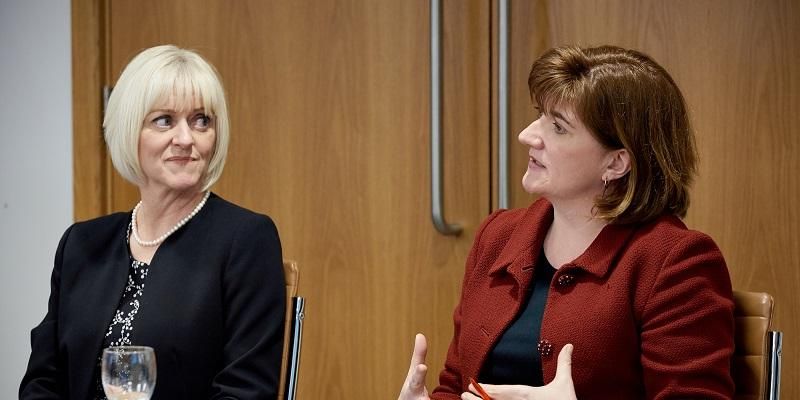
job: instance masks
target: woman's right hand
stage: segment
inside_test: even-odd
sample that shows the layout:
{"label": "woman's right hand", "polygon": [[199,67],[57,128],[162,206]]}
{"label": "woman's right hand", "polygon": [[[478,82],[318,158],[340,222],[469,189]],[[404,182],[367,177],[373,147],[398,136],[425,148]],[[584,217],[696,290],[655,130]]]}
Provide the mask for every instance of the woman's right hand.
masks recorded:
{"label": "woman's right hand", "polygon": [[[497,385],[481,384],[481,386],[492,399],[497,400],[519,400],[523,399],[538,400],[545,400],[549,399],[558,400],[573,400],[577,399],[575,392],[572,376],[572,358],[573,344],[566,344],[559,353],[555,378],[549,384],[539,387],[533,387],[521,385]],[[475,394],[477,390],[471,383],[468,388],[471,392],[464,392],[461,396],[461,400],[478,400],[482,398]]]}
{"label": "woman's right hand", "polygon": [[421,333],[416,335],[414,349],[412,355],[408,373],[397,400],[430,400],[427,389],[425,385],[427,366],[424,364],[427,350],[427,344],[425,336]]}

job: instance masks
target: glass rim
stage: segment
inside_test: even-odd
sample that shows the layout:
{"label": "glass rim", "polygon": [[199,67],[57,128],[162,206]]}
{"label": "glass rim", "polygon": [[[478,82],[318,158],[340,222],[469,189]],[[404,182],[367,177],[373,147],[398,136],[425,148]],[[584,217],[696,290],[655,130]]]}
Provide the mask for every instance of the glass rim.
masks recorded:
{"label": "glass rim", "polygon": [[102,353],[125,353],[146,352],[151,352],[155,353],[153,348],[149,346],[132,346],[124,345],[122,346],[111,346],[104,349]]}

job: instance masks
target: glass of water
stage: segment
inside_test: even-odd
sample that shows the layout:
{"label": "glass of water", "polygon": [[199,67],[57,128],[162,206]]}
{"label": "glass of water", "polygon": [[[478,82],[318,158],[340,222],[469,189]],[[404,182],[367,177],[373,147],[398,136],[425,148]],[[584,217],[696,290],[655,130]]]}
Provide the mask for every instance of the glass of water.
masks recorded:
{"label": "glass of water", "polygon": [[149,400],[152,395],[156,382],[156,360],[153,348],[144,346],[116,346],[104,349],[101,364],[101,378],[104,391],[109,400]]}

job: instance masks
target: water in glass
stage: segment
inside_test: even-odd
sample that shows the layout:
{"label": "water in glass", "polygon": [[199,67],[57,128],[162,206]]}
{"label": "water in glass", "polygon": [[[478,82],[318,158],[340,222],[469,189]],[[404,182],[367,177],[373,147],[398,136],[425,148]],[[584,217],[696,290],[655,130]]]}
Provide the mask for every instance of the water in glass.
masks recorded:
{"label": "water in glass", "polygon": [[156,362],[154,350],[150,347],[142,346],[117,346],[104,349],[101,364],[101,377],[104,391],[109,400],[149,400],[152,395],[156,382]]}

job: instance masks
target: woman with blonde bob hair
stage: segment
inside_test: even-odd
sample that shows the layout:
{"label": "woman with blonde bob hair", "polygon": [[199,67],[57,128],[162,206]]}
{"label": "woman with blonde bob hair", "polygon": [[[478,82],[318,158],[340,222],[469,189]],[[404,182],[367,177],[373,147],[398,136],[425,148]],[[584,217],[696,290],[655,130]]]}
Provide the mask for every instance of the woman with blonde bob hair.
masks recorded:
{"label": "woman with blonde bob hair", "polygon": [[730,364],[733,351],[733,308],[731,282],[723,256],[710,236],[688,229],[681,220],[689,205],[689,188],[696,171],[696,151],[684,97],[668,73],[650,57],[637,51],[611,46],[588,48],[569,46],[551,49],[534,62],[528,81],[532,99],[540,113],[519,135],[520,142],[528,148],[529,161],[521,183],[526,190],[541,197],[527,208],[493,212],[478,229],[467,263],[460,302],[454,313],[454,334],[438,385],[429,396],[424,384],[426,337],[418,334],[408,374],[399,396],[401,400],[440,399],[478,400],[481,391],[495,400],[526,399],[667,399],[680,398],[731,399],[734,393]]}
{"label": "woman with blonde bob hair", "polygon": [[282,353],[285,294],[280,241],[276,227],[269,217],[238,207],[209,191],[223,171],[229,140],[228,116],[224,91],[216,70],[197,53],[166,44],[142,51],[125,67],[110,97],[104,121],[105,138],[115,168],[126,179],[138,186],[141,200],[132,210],[74,224],[64,233],[56,252],[47,315],[31,334],[32,354],[19,391],[20,399],[105,399],[98,361],[103,348],[130,345],[153,347],[158,363],[157,385],[151,399],[216,398],[276,398]]}
{"label": "woman with blonde bob hair", "polygon": [[126,96],[112,95],[109,99],[103,125],[107,146],[114,166],[124,178],[137,186],[143,178],[138,156],[138,143],[142,122],[149,111],[173,97],[186,100],[181,106],[190,107],[194,104],[187,102],[198,97],[203,109],[215,119],[215,134],[214,154],[209,163],[204,178],[203,190],[208,190],[218,179],[222,172],[227,154],[229,135],[228,115],[224,91],[215,68],[207,62],[197,53],[168,45],[149,48],[132,60],[120,77],[114,89],[115,93],[126,93]]}

